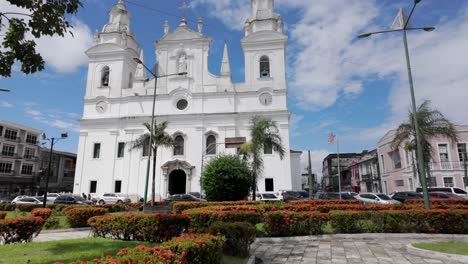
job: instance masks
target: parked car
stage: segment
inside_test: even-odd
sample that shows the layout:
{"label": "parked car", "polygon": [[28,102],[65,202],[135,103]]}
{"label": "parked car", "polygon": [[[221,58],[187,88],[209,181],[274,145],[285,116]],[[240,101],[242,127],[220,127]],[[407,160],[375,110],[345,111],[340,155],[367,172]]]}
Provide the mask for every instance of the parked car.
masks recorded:
{"label": "parked car", "polygon": [[82,196],[78,195],[60,195],[62,196],[58,196],[54,201],[54,204],[81,204],[86,205],[93,204],[93,202],[89,200],[84,199]]}
{"label": "parked car", "polygon": [[281,198],[272,193],[259,193],[256,195],[256,199],[260,201],[281,201]]}
{"label": "parked car", "polygon": [[129,198],[123,195],[114,193],[106,193],[102,196],[95,199],[98,201],[98,204],[115,204],[130,203],[131,201]]}
{"label": "parked car", "polygon": [[392,195],[390,195],[391,198],[398,201],[403,203],[407,200],[414,199],[423,199],[424,197],[421,193],[406,191],[402,192],[396,192]]}
{"label": "parked car", "polygon": [[460,196],[457,195],[449,192],[429,192],[429,198],[447,199],[464,199],[464,197]]}
{"label": "parked car", "polygon": [[[455,187],[428,187],[428,192],[448,192],[459,196],[466,197],[468,198],[468,194],[465,190]],[[422,192],[422,188],[421,187],[417,187],[419,188],[416,188],[416,192]]]}
{"label": "parked car", "polygon": [[395,200],[384,194],[378,193],[361,193],[356,196],[356,199],[360,200],[363,204],[400,204],[402,203],[396,200]]}
{"label": "parked car", "polygon": [[342,192],[340,197],[340,194],[339,192],[319,192],[315,195],[314,199],[319,200],[340,200],[341,197],[342,200],[354,200],[355,198],[350,194],[346,192]]}
{"label": "parked car", "polygon": [[39,204],[43,202],[35,197],[22,196],[18,196],[10,203],[15,204]]}
{"label": "parked car", "polygon": [[203,201],[207,201],[204,199],[198,198],[190,194],[174,194],[176,195],[171,195],[166,198],[165,200],[168,201]]}

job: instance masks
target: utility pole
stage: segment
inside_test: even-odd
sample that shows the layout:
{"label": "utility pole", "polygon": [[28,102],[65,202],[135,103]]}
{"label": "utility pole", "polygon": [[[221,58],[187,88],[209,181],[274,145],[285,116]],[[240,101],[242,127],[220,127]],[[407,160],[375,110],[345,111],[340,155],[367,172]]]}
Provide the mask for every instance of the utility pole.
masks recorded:
{"label": "utility pole", "polygon": [[314,193],[313,194],[314,181],[312,172],[312,168],[311,159],[310,150],[308,150],[308,168],[309,186],[309,198],[312,199],[313,199]]}

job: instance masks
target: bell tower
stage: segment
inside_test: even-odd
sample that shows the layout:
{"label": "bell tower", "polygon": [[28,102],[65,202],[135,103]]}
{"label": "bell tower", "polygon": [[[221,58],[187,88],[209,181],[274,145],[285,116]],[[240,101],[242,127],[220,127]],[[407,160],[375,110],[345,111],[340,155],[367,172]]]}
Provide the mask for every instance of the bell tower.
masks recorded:
{"label": "bell tower", "polygon": [[132,89],[135,78],[135,74],[137,70],[137,64],[132,58],[139,58],[141,50],[130,27],[131,15],[127,10],[122,0],[120,0],[110,9],[108,23],[104,25],[101,32],[95,31],[93,45],[86,53],[89,58],[89,64],[86,94],[86,98],[107,97],[120,97],[122,94],[122,89]]}

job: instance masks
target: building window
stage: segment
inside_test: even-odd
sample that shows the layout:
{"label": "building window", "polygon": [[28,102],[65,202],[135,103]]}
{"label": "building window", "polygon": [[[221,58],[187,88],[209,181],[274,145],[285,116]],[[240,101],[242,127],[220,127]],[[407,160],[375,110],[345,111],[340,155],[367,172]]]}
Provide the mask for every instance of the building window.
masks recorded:
{"label": "building window", "polygon": [[142,152],[142,156],[144,157],[148,157],[149,155],[149,139],[148,137],[148,142],[143,145]]}
{"label": "building window", "polygon": [[35,149],[33,148],[26,148],[25,151],[24,158],[26,159],[30,159],[35,158]]}
{"label": "building window", "polygon": [[445,177],[443,178],[444,182],[444,187],[455,187],[453,179],[453,177]]}
{"label": "building window", "polygon": [[107,66],[106,66],[102,69],[101,74],[101,87],[108,87],[109,85],[110,68]]}
{"label": "building window", "polygon": [[0,173],[11,173],[12,171],[12,163],[0,163]]}
{"label": "building window", "polygon": [[97,187],[97,181],[90,181],[90,186],[89,193],[96,193]]}
{"label": "building window", "polygon": [[265,191],[268,192],[273,192],[274,190],[274,182],[272,178],[266,178],[265,181]]}
{"label": "building window", "polygon": [[206,154],[209,155],[215,155],[217,151],[216,138],[214,135],[209,135],[206,140]]}
{"label": "building window", "polygon": [[37,144],[37,136],[33,135],[29,135],[29,133],[26,138],[26,143],[33,144]]}
{"label": "building window", "polygon": [[459,160],[460,162],[467,161],[468,161],[467,146],[467,144],[465,143],[461,143],[457,144],[457,145]]}
{"label": "building window", "polygon": [[13,157],[15,153],[15,146],[13,145],[3,144],[2,153],[3,156]]}
{"label": "building window", "polygon": [[273,150],[272,145],[271,143],[265,143],[264,146],[264,154],[273,154]]}
{"label": "building window", "polygon": [[115,193],[119,193],[121,192],[121,188],[122,182],[121,180],[116,180],[115,182],[115,186],[114,191]]}
{"label": "building window", "polygon": [[404,185],[404,180],[395,180],[395,186],[398,187],[403,187]]}
{"label": "building window", "polygon": [[118,158],[122,158],[124,157],[125,143],[123,142],[119,142],[118,145],[118,149],[117,156]]}
{"label": "building window", "polygon": [[94,159],[98,159],[100,158],[100,154],[101,144],[99,143],[95,143],[94,146],[93,153],[93,157]]}
{"label": "building window", "polygon": [[184,138],[180,135],[179,135],[175,137],[175,143],[174,150],[173,152],[174,156],[180,156],[184,155]]}
{"label": "building window", "polygon": [[5,139],[14,140],[18,139],[17,138],[17,132],[16,130],[6,129],[5,130],[5,136],[4,134]]}
{"label": "building window", "polygon": [[269,78],[270,76],[270,61],[268,56],[262,56],[260,59],[260,78]]}
{"label": "building window", "polygon": [[31,164],[24,164],[22,165],[21,174],[24,175],[32,175],[33,173],[33,165]]}
{"label": "building window", "polygon": [[131,73],[129,73],[129,81],[128,86],[129,88],[133,88],[133,74]]}
{"label": "building window", "polygon": [[391,153],[393,164],[395,169],[399,169],[402,168],[401,161],[401,159],[400,154],[398,150],[395,151]]}

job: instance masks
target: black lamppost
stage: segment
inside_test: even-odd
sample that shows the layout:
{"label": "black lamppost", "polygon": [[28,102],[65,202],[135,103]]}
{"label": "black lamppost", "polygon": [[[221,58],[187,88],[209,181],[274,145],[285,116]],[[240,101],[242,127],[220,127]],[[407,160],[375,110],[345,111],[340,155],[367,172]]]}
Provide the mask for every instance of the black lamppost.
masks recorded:
{"label": "black lamppost", "polygon": [[[141,64],[145,69],[151,73],[155,79],[155,82],[153,98],[152,112],[151,121],[151,130],[155,129],[154,128],[155,116],[156,91],[157,89],[157,82],[158,78],[174,76],[183,76],[187,75],[187,72],[182,72],[174,74],[162,75],[159,76],[154,73],[138,58],[133,58],[133,60],[137,63]],[[152,149],[153,143],[153,132],[155,131],[150,131],[149,146],[148,150],[149,148],[147,167],[145,184],[144,199],[144,206],[146,206],[147,202],[147,198],[148,188],[150,169],[150,165],[153,148]]]}
{"label": "black lamppost", "polygon": [[53,152],[53,148],[56,143],[61,139],[65,139],[69,136],[68,135],[66,132],[62,133],[60,138],[54,138],[56,137],[48,138],[47,137],[45,133],[42,135],[42,139],[45,140],[52,142],[51,143],[50,151],[49,154],[49,158],[47,174],[46,178],[45,189],[43,204],[43,208],[47,207],[46,206],[48,189],[49,180],[51,173],[51,167]]}
{"label": "black lamppost", "polygon": [[[403,40],[405,51],[407,68],[409,80],[412,108],[413,121],[415,128],[415,135],[417,143],[417,155],[419,167],[419,173],[421,177],[421,183],[424,196],[425,205],[426,209],[430,209],[429,195],[428,197],[427,186],[425,168],[423,156],[423,151],[418,122],[416,115],[417,110],[416,107],[416,103],[413,85],[413,80],[412,76],[410,60],[407,39],[407,31],[412,30],[423,30],[427,32],[433,31],[436,28],[432,27],[422,27],[414,28],[408,27],[411,17],[415,9],[417,4],[421,2],[421,0],[414,0],[413,6],[409,16],[403,23],[399,29],[380,31],[362,34],[357,37],[360,38],[365,38],[377,34],[399,32],[403,32]],[[401,19],[405,20],[403,14]]]}

